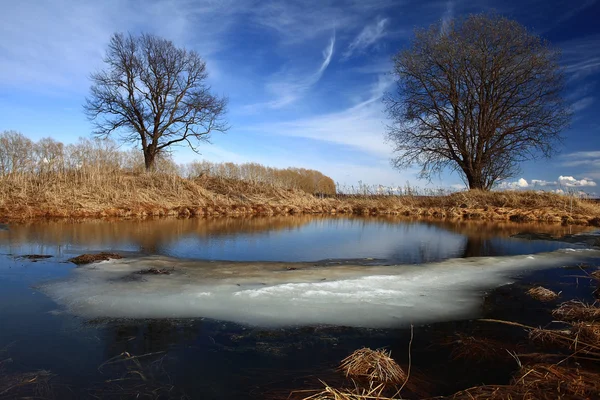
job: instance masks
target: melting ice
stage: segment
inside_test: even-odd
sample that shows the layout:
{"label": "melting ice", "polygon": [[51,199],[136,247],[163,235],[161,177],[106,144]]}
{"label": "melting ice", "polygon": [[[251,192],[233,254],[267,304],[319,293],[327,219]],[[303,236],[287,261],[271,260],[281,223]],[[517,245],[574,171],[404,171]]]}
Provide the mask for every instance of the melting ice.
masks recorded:
{"label": "melting ice", "polygon": [[[564,266],[600,258],[600,251],[568,249],[534,255],[456,259],[417,265],[377,266],[344,265],[326,266],[303,263],[261,263],[201,262],[157,256],[113,260],[76,268],[68,279],[43,284],[39,288],[70,312],[84,317],[169,318],[204,317],[252,325],[271,326],[327,324],[361,327],[395,327],[413,323],[422,323],[471,317],[476,315],[481,303],[481,291],[511,282],[511,276],[523,271]],[[175,268],[171,275],[140,275],[139,271],[150,268]]]}

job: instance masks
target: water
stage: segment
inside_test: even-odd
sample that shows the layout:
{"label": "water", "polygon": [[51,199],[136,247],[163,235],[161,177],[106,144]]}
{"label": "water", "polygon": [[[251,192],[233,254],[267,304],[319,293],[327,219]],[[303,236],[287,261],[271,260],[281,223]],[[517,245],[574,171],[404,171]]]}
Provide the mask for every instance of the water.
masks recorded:
{"label": "water", "polygon": [[[333,383],[342,379],[333,370],[339,361],[359,346],[388,347],[400,358],[405,359],[411,324],[416,324],[413,354],[416,366],[437,377],[435,385],[430,382],[431,395],[450,393],[471,384],[506,380],[513,365],[471,368],[470,374],[458,376],[452,370],[470,367],[453,361],[455,368],[447,368],[448,349],[430,346],[440,336],[452,334],[457,330],[482,329],[472,318],[499,316],[528,323],[544,323],[550,316],[533,301],[507,289],[523,308],[506,307],[508,300],[494,288],[509,282],[525,285],[530,281],[559,289],[572,296],[586,297],[587,285],[562,286],[570,273],[561,266],[598,265],[596,253],[583,244],[510,238],[519,232],[543,232],[558,236],[576,234],[590,229],[537,225],[449,223],[437,221],[408,222],[389,218],[350,218],[278,217],[268,218],[170,220],[32,224],[11,226],[0,232],[0,366],[8,373],[50,370],[55,376],[41,397],[68,398],[135,398],[150,394],[179,399],[185,392],[190,398],[286,398],[289,391],[318,385],[317,376]],[[119,251],[127,258],[78,269],[66,260],[72,256],[95,251]],[[142,276],[134,273],[150,266],[177,267],[172,275]],[[20,256],[43,253],[54,257],[33,262]],[[127,360],[123,352],[133,356],[146,355],[138,360]]]}

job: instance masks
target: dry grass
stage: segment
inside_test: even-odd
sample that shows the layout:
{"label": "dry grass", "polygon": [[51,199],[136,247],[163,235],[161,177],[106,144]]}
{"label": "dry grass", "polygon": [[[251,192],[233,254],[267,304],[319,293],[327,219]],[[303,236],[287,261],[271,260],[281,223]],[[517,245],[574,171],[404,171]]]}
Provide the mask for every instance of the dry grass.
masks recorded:
{"label": "dry grass", "polygon": [[120,259],[123,257],[118,254],[112,253],[103,252],[95,254],[84,254],[67,260],[77,265],[83,265],[92,263],[100,261],[106,261],[112,259]]}
{"label": "dry grass", "polygon": [[460,392],[445,398],[456,400],[468,399],[487,400],[553,400],[562,398],[567,399],[581,399],[598,398],[600,394],[600,374],[575,368],[568,368],[551,364],[536,364],[530,367],[522,367],[515,377],[511,385],[487,385],[475,387]]}
{"label": "dry grass", "polygon": [[560,294],[553,291],[540,286],[532,288],[527,291],[528,295],[537,300],[545,302],[556,300],[560,295]]}
{"label": "dry grass", "polygon": [[563,321],[595,321],[600,320],[600,308],[595,304],[587,304],[576,300],[572,300],[567,302],[562,303],[559,307],[551,312],[554,317]]}
{"label": "dry grass", "polygon": [[363,348],[355,351],[341,362],[340,369],[348,377],[366,380],[377,384],[390,385],[397,385],[402,383],[407,380],[407,375],[402,369],[391,357],[390,352],[382,349],[374,350],[367,348]]}
{"label": "dry grass", "polygon": [[518,346],[489,338],[473,336],[461,333],[456,333],[453,337],[443,341],[442,345],[452,346],[451,358],[455,360],[458,359],[469,360],[475,362],[479,362],[495,360],[512,359],[509,351],[514,352],[518,350]]}
{"label": "dry grass", "polygon": [[340,195],[324,198],[295,189],[264,183],[213,177],[206,175],[196,178],[184,178],[174,173],[138,173],[92,168],[87,170],[7,175],[0,177],[0,221],[13,221],[52,218],[145,218],[151,216],[192,216],[322,214],[392,215],[458,220],[481,220],[531,222],[550,222],[567,224],[600,225],[600,203],[551,193],[523,192],[487,192],[474,190],[446,195],[421,196],[412,194],[396,195]]}
{"label": "dry grass", "polygon": [[583,398],[596,398],[600,397],[600,373],[588,371],[572,367],[567,367],[551,364],[537,364],[530,367],[523,367],[519,373],[515,378],[515,385],[525,389],[529,392],[535,392],[539,398],[551,398],[555,399],[559,396],[579,396]]}
{"label": "dry grass", "polygon": [[573,357],[586,357],[584,358],[600,361],[600,324],[596,323],[576,322],[569,329],[557,330],[543,329],[539,328],[530,330],[529,336],[531,341],[552,349],[558,348],[562,348],[570,350]]}
{"label": "dry grass", "polygon": [[[51,398],[52,394],[51,380],[54,375],[45,370],[41,370],[33,372],[15,372],[11,373],[6,371],[6,364],[11,364],[12,360],[11,358],[0,360],[0,400],[9,399],[23,399],[46,398]],[[5,349],[0,349],[0,355],[2,355]]]}

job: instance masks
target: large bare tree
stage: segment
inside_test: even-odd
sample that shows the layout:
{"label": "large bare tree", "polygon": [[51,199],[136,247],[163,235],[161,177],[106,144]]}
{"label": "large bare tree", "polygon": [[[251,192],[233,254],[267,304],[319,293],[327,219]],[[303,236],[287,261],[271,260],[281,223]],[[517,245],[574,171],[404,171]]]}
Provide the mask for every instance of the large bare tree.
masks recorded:
{"label": "large bare tree", "polygon": [[207,78],[206,64],[196,52],[177,47],[170,41],[148,34],[137,36],[116,33],[111,38],[105,58],[106,69],[91,75],[92,86],[84,108],[89,119],[95,123],[95,135],[106,137],[118,131],[122,140],[141,144],[147,171],[152,169],[157,156],[162,152],[168,151],[170,146],[179,144],[188,145],[195,151],[199,142],[206,142],[213,131],[225,131],[227,126],[223,119],[226,108],[226,99],[212,95],[206,82]]}
{"label": "large bare tree", "polygon": [[560,132],[569,125],[571,112],[563,97],[565,79],[559,63],[560,53],[547,42],[518,23],[498,15],[478,14],[416,31],[411,46],[394,56],[394,74],[397,79],[397,89],[383,98],[392,123],[388,127],[387,138],[394,145],[395,157],[392,162],[396,168],[406,168],[413,165],[421,166],[421,177],[428,178],[448,168],[458,171],[469,188],[488,190],[498,181],[514,175],[519,170],[518,163],[542,156],[550,157],[560,141]]}

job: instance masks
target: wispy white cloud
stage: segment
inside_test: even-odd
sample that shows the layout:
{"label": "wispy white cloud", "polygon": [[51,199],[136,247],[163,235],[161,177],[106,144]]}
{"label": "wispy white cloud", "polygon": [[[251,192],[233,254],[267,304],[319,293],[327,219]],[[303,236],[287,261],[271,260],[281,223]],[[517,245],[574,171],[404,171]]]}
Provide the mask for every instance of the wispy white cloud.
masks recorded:
{"label": "wispy white cloud", "polygon": [[322,53],[323,59],[318,69],[314,72],[306,76],[302,76],[297,72],[292,73],[288,72],[283,78],[279,77],[265,85],[267,90],[275,99],[270,101],[252,104],[244,106],[244,111],[252,113],[265,108],[270,108],[275,109],[284,107],[296,101],[304,96],[312,87],[318,83],[329,65],[333,57],[336,38],[335,31]]}
{"label": "wispy white cloud", "polygon": [[366,26],[363,29],[349,45],[343,55],[343,59],[347,59],[351,57],[356,53],[361,53],[365,51],[369,48],[377,44],[380,40],[386,36],[386,32],[385,30],[389,20],[386,18],[378,18],[374,23]]}
{"label": "wispy white cloud", "polygon": [[562,49],[565,68],[571,79],[581,79],[600,70],[600,35],[594,35],[574,40],[562,42],[560,45]]}
{"label": "wispy white cloud", "polygon": [[448,29],[450,22],[454,17],[454,5],[455,5],[453,0],[450,0],[446,2],[446,4],[445,11],[442,17],[441,33],[445,33]]}
{"label": "wispy white cloud", "polygon": [[562,158],[561,165],[567,167],[577,167],[600,168],[600,151],[580,151],[566,154],[560,157]]}
{"label": "wispy white cloud", "polygon": [[[0,84],[30,89],[86,91],[89,84],[88,77],[91,72],[101,67],[106,45],[114,32],[136,32],[144,31],[158,35],[174,41],[179,45],[191,46],[205,57],[223,48],[220,36],[234,23],[230,1],[201,3],[185,1],[175,6],[168,0],[157,0],[145,2],[142,8],[136,2],[125,0],[108,0],[100,2],[86,2],[66,0],[58,0],[53,2],[51,7],[38,2],[13,2],[2,7],[2,21],[3,33],[0,37]],[[203,20],[203,30],[192,29],[198,19]]]}
{"label": "wispy white cloud", "polygon": [[307,118],[295,119],[287,121],[254,125],[251,129],[268,134],[298,137],[338,144],[348,146],[381,156],[389,157],[391,153],[391,147],[384,142],[384,119],[383,106],[380,100],[383,94],[393,81],[387,76],[382,76],[368,89],[369,97],[355,105],[342,111],[312,116]]}

